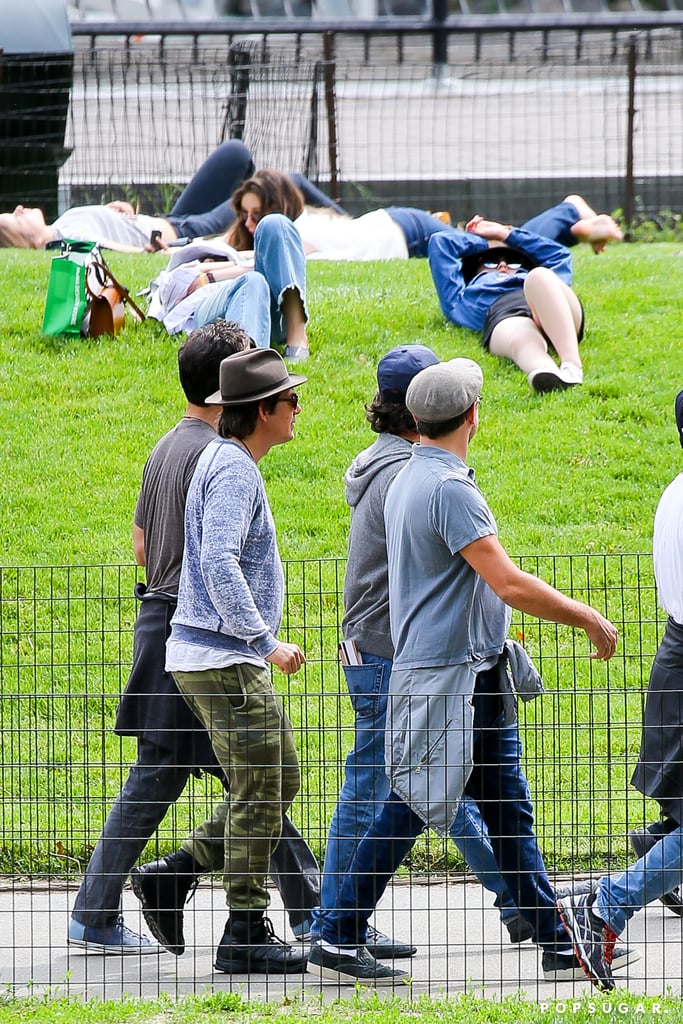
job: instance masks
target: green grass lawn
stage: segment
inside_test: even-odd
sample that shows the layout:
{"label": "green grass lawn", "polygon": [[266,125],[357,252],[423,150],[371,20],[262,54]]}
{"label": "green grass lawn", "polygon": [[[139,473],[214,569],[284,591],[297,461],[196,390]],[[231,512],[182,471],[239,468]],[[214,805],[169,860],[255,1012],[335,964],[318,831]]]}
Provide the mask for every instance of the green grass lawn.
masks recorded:
{"label": "green grass lawn", "polygon": [[[311,264],[309,275],[311,357],[295,442],[272,451],[262,462],[284,556],[292,560],[344,555],[348,517],[341,477],[354,454],[374,438],[364,419],[363,404],[374,394],[376,362],[395,343],[421,341],[443,358],[464,355],[480,359],[486,373],[480,432],[471,447],[471,461],[497,518],[503,543],[513,555],[589,553],[599,562],[600,553],[648,552],[657,497],[682,464],[673,421],[673,398],[683,383],[678,358],[683,317],[679,295],[682,249],[670,244],[611,247],[598,259],[587,249],[576,250],[576,286],[587,307],[586,385],[564,393],[535,396],[516,367],[482,353],[475,334],[448,326],[440,313],[425,260],[374,264]],[[41,337],[40,329],[50,258],[46,253],[2,250],[0,256],[4,303],[0,336],[5,445],[0,566],[131,563],[131,519],[144,460],[155,441],[182,413],[184,405],[176,375],[177,342],[155,322],[129,326],[120,336],[88,340]],[[58,614],[53,592],[69,594],[80,586],[51,571],[48,594],[37,605],[45,628],[19,652],[16,682],[11,675],[10,605],[4,610],[5,691],[26,693],[26,712],[35,713],[35,692],[53,694],[52,701],[37,700],[41,723],[36,750],[20,749],[19,719],[5,722],[7,758],[27,766],[44,759],[57,767],[45,780],[36,779],[36,816],[52,804],[55,817],[40,828],[47,847],[32,842],[27,862],[15,848],[0,853],[4,864],[44,863],[55,837],[61,835],[76,868],[94,839],[133,745],[107,733],[129,661],[128,646],[118,653],[119,626],[129,629],[136,611],[125,584],[126,601],[101,602],[106,644],[100,652],[100,621],[75,601]],[[620,656],[608,669],[588,662],[586,641],[567,630],[525,628],[531,653],[558,649],[560,658],[541,662],[549,693],[541,704],[528,706],[527,761],[551,864],[598,856],[580,840],[551,849],[566,820],[590,837],[598,833],[592,809],[610,789],[610,772],[627,771],[637,749],[642,678],[641,569],[638,562],[626,568],[626,600]],[[306,831],[319,851],[336,792],[338,768],[350,739],[350,712],[336,664],[339,570],[333,563],[324,573],[322,601],[316,562],[309,574],[294,561],[289,584],[288,623],[310,657],[306,670],[285,683],[307,775]],[[579,764],[587,796],[570,808],[571,778],[546,779],[548,764],[557,763],[558,724],[608,720],[593,692],[610,690],[628,695],[633,725],[593,761],[592,729],[583,730],[572,764]],[[164,262],[163,257],[110,256],[114,271],[132,289],[141,288]],[[586,595],[584,580],[543,559],[527,566],[579,597]],[[28,629],[42,581],[3,572],[4,594],[28,593]],[[99,664],[120,659],[120,669],[100,673]],[[86,691],[95,695],[80,705],[70,698]],[[89,757],[101,766],[95,774],[84,769]],[[628,810],[619,804],[616,821],[627,821]],[[12,702],[6,714],[21,714],[22,703]],[[66,787],[71,796],[66,809],[60,795]],[[102,729],[103,753],[95,748]]]}
{"label": "green grass lawn", "polygon": [[[672,414],[674,396],[681,386],[680,353],[683,323],[680,289],[683,249],[677,244],[612,246],[600,258],[576,249],[576,287],[587,308],[587,332],[583,347],[587,383],[569,392],[535,396],[515,366],[482,353],[475,334],[447,325],[439,309],[426,261],[389,262],[381,264],[313,264],[308,268],[311,352],[296,441],[272,452],[262,463],[285,558],[344,554],[347,519],[341,476],[354,454],[374,438],[363,418],[363,403],[373,395],[377,359],[395,344],[418,341],[430,345],[442,359],[463,355],[482,360],[485,379],[480,433],[471,447],[471,462],[498,521],[502,541],[511,553],[649,550],[654,509],[660,492],[682,464]],[[3,497],[0,521],[2,565],[95,563],[129,561],[131,520],[143,462],[154,441],[182,414],[183,402],[174,367],[178,342],[153,321],[136,328],[131,319],[122,335],[92,340],[45,338],[40,333],[50,254],[5,250],[0,253],[2,296],[0,377],[3,399]],[[110,256],[113,269],[132,289],[144,286],[164,261],[157,256]]]}
{"label": "green grass lawn", "polygon": [[[485,376],[480,432],[470,448],[471,462],[497,519],[503,544],[512,555],[643,552],[650,550],[653,515],[660,493],[683,464],[673,421],[673,399],[683,384],[680,362],[683,315],[680,292],[683,246],[671,243],[611,247],[598,259],[589,250],[575,251],[575,287],[586,305],[587,329],[583,347],[586,384],[569,392],[535,396],[517,368],[482,353],[475,334],[449,326],[441,315],[425,260],[376,264],[312,264],[309,269],[310,358],[295,442],[272,452],[261,462],[285,559],[344,556],[348,518],[341,477],[354,454],[373,440],[362,410],[374,392],[376,362],[393,345],[418,341],[432,347],[441,359],[462,355],[481,360]],[[151,447],[182,413],[184,404],[176,376],[177,339],[169,338],[158,323],[129,324],[122,334],[90,341],[42,337],[40,331],[50,258],[46,253],[0,250],[1,317],[0,369],[3,404],[3,497],[0,509],[1,567],[131,563],[131,522],[142,466]],[[575,856],[585,830],[580,820],[609,788],[615,764],[632,762],[639,723],[639,674],[625,663],[612,686],[633,688],[634,735],[619,749],[607,749],[596,773],[587,760],[582,771],[595,788],[575,806],[567,779],[535,779],[545,764],[526,743],[532,786],[544,784],[545,803],[536,809],[552,833],[567,814],[575,831],[564,849]],[[292,685],[300,735],[321,773],[312,788],[328,789],[328,802],[305,808],[310,829],[323,836],[335,789],[339,752],[324,744],[340,742],[332,727],[321,746],[319,725],[338,707],[321,694],[317,667]],[[556,719],[588,725],[577,733],[586,743],[604,717],[596,700],[559,693],[528,715],[546,716],[534,741],[553,752]],[[566,672],[563,661],[543,667],[550,688],[605,688],[605,667],[588,665],[584,642],[575,668]],[[113,271],[133,290],[143,287],[165,262],[157,257],[110,256]],[[213,1020],[213,1008],[180,1003],[178,1010],[157,1005],[158,1021]],[[75,802],[84,799],[78,768],[59,744],[61,723],[52,719],[51,747],[63,758]],[[425,1014],[454,1021],[487,1019],[486,1011],[450,1002]],[[39,1004],[11,1005],[0,1006],[0,1020],[45,1020]],[[67,693],[80,685],[78,676],[47,671],[44,692]],[[146,1019],[133,1007],[129,1016],[94,1016],[64,1008],[72,1021]],[[322,1020],[353,1019],[357,1008],[349,1004],[313,1013]],[[115,678],[110,699],[98,707],[98,727],[111,721],[119,679]],[[110,736],[103,761],[116,773],[122,750]],[[96,810],[88,831],[97,831],[98,781],[92,780],[84,801]],[[572,633],[560,634],[560,658],[573,665]],[[41,831],[50,842],[58,832],[59,805]],[[495,1020],[522,1019],[517,1006],[497,1007]],[[639,642],[637,608],[628,610],[634,621],[632,645]],[[523,1019],[550,1020],[530,1009]],[[538,571],[550,579],[549,564],[541,560]],[[374,1019],[366,1002],[361,1008],[364,1020]],[[335,636],[324,639],[333,653]],[[132,600],[124,612],[132,621]]]}

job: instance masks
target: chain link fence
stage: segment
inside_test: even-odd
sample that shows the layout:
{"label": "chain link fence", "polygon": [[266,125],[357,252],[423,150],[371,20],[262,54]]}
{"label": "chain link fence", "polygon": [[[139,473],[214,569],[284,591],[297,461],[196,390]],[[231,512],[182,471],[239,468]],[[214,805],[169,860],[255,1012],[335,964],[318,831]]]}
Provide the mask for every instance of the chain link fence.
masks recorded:
{"label": "chain link fence", "polygon": [[[85,994],[130,992],[130,978],[108,957],[108,969],[91,958],[66,957],[64,941],[75,890],[111,806],[135,758],[135,741],[112,734],[116,705],[130,669],[136,603],[132,591],[140,571],[130,565],[0,568],[0,737],[0,914],[6,955],[0,967],[0,981],[20,991],[30,978]],[[658,609],[650,555],[571,555],[518,558],[518,563],[573,596],[599,608],[620,627],[618,654],[607,664],[593,662],[582,634],[515,614],[510,634],[523,642],[543,674],[545,695],[520,707],[520,728],[540,845],[552,878],[597,874],[629,863],[628,830],[659,815],[628,785],[639,747],[644,691],[665,618]],[[297,676],[274,675],[293,725],[302,769],[302,786],[291,815],[321,861],[346,755],[353,743],[353,716],[338,658],[344,562],[340,558],[286,562],[287,597],[282,637],[302,645],[308,662]],[[419,841],[402,873],[399,893],[402,909],[391,926],[408,934],[412,916],[441,913],[458,883],[473,879],[452,845],[430,832]],[[465,931],[426,934],[415,928],[425,949],[424,981],[432,993],[454,977],[478,977],[481,943],[489,956],[502,955],[499,929],[483,909],[478,886],[464,886],[472,906]],[[191,826],[203,820],[221,791],[215,780],[193,779],[142,855],[147,861],[176,848]],[[205,957],[212,954],[211,920],[225,915],[219,878],[185,914]],[[150,969],[136,980],[142,994],[165,990],[176,966]],[[177,968],[177,991],[199,991],[207,979],[194,961]],[[521,975],[502,973],[506,983],[522,986],[530,968],[528,961]],[[665,985],[662,966],[649,979]],[[137,900],[125,893],[129,914]],[[479,927],[484,935],[479,944],[473,937]]]}

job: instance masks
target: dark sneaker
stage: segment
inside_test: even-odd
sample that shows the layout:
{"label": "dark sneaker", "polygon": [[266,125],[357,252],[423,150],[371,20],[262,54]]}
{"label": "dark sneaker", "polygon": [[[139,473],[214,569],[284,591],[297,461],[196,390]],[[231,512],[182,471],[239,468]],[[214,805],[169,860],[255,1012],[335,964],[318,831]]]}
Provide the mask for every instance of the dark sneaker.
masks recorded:
{"label": "dark sneaker", "polygon": [[269,919],[264,917],[249,931],[244,927],[241,935],[238,928],[229,921],[216,953],[215,969],[225,974],[246,974],[255,973],[270,974],[303,973],[306,969],[307,957],[302,951],[287,944],[275,935],[272,924]]}
{"label": "dark sneaker", "polygon": [[398,941],[382,933],[371,926],[368,927],[365,947],[372,957],[379,960],[408,958],[414,956],[417,952],[417,947],[411,944]]}
{"label": "dark sneaker", "polygon": [[141,902],[144,918],[154,937],[170,952],[180,957],[185,951],[183,925],[183,907],[198,885],[199,875],[194,871],[195,863],[190,856],[180,851],[159,861],[151,862],[131,869],[130,876],[133,891]]}
{"label": "dark sneaker", "polygon": [[152,941],[146,936],[134,932],[125,926],[120,916],[115,925],[101,929],[85,925],[71,918],[67,939],[67,944],[72,946],[79,947],[89,952],[116,955],[137,955],[158,954],[163,951],[163,947]]}
{"label": "dark sneaker", "polygon": [[361,947],[354,956],[347,956],[327,951],[319,945],[313,945],[309,956],[307,972],[319,978],[332,980],[342,984],[376,986],[390,986],[410,981],[407,972],[395,969],[379,962],[369,953],[365,947]]}
{"label": "dark sneaker", "polygon": [[524,942],[531,938],[534,934],[532,926],[522,915],[518,913],[514,917],[502,920],[508,932],[510,942],[515,944]]}
{"label": "dark sneaker", "polygon": [[592,907],[596,895],[591,894],[571,895],[558,898],[558,908],[563,922],[570,936],[576,956],[589,980],[596,988],[606,991],[615,988],[611,967],[616,936],[593,912]]}
{"label": "dark sneaker", "polygon": [[[551,982],[568,981],[580,981],[586,979],[586,973],[581,963],[576,955],[562,955],[546,950],[542,957],[542,966],[544,979]],[[614,948],[612,963],[612,971],[619,970],[640,959],[641,953],[637,950],[626,947],[618,946]]]}
{"label": "dark sneaker", "polygon": [[[636,855],[640,860],[665,835],[677,827],[674,821],[658,821],[645,828],[643,827],[634,829],[629,832],[629,839]],[[661,901],[670,911],[678,916],[683,916],[683,894],[681,887],[677,887],[661,897]]]}

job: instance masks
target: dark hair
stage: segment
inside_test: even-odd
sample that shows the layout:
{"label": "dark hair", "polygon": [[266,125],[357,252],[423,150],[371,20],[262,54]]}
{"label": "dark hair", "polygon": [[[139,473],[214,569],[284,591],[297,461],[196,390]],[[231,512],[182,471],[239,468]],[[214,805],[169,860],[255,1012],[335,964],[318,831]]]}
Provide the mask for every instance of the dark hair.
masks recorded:
{"label": "dark hair", "polygon": [[431,439],[436,439],[454,431],[460,427],[466,420],[469,408],[464,412],[453,418],[440,422],[417,420],[417,430],[421,436],[425,436]]}
{"label": "dark hair", "polygon": [[416,429],[415,420],[403,401],[389,402],[382,400],[379,390],[370,404],[365,406],[366,418],[374,432],[381,434],[391,434],[400,435],[407,432],[415,433]]}
{"label": "dark hair", "polygon": [[266,169],[259,171],[241,184],[231,197],[231,204],[237,216],[237,220],[226,235],[227,242],[239,250],[253,250],[253,236],[246,227],[241,215],[241,202],[245,194],[251,192],[257,195],[261,203],[261,217],[271,213],[281,213],[293,221],[302,213],[305,205],[303,195],[290,177],[278,171]]}
{"label": "dark hair", "polygon": [[242,405],[230,406],[223,407],[220,417],[218,428],[219,435],[225,438],[232,437],[242,440],[250,436],[256,428],[260,408],[263,407],[265,412],[272,413],[276,409],[279,398],[279,394],[267,398]]}
{"label": "dark hair", "polygon": [[237,323],[220,318],[192,331],[178,350],[178,364],[180,383],[189,403],[199,406],[205,406],[205,399],[219,388],[220,366],[222,360],[228,356],[253,346],[252,340],[245,330]]}

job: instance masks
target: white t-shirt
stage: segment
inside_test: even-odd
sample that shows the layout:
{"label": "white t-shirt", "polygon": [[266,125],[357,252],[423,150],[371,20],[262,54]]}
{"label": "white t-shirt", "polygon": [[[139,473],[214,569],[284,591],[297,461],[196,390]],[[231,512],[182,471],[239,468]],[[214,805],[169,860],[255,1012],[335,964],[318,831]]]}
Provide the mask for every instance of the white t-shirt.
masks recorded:
{"label": "white t-shirt", "polygon": [[57,239],[72,239],[76,241],[89,241],[103,244],[108,241],[143,248],[150,240],[152,230],[158,227],[158,218],[140,214],[129,216],[104,206],[86,206],[69,209],[52,224]]}
{"label": "white t-shirt", "polygon": [[408,250],[406,239],[402,230],[383,209],[372,211],[357,218],[349,218],[324,209],[306,207],[294,223],[300,235],[309,259],[360,261],[396,259],[408,259]]}
{"label": "white t-shirt", "polygon": [[662,494],[655,514],[653,542],[653,557],[659,604],[676,623],[683,625],[683,472],[672,481]]}

